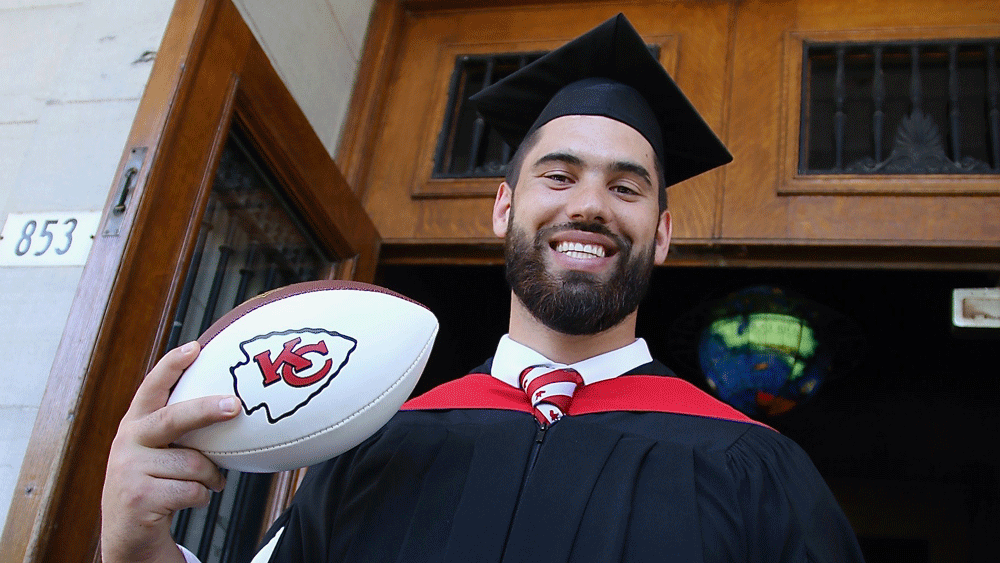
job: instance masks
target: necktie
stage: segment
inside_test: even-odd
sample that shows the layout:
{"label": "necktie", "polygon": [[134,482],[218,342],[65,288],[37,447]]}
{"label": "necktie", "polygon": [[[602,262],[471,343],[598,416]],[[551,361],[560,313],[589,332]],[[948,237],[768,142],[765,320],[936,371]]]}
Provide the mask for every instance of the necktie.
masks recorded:
{"label": "necktie", "polygon": [[577,387],[583,384],[582,378],[577,371],[570,368],[555,368],[545,365],[528,367],[520,373],[521,388],[525,391],[534,409],[534,414],[539,423],[544,426],[554,423],[567,412],[573,395]]}

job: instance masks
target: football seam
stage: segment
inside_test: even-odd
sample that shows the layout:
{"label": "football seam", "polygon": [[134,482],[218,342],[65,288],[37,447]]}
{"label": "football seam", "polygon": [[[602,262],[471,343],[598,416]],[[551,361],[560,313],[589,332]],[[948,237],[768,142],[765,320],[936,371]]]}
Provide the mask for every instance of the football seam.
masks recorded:
{"label": "football seam", "polygon": [[360,415],[374,406],[395,389],[414,369],[429,347],[433,344],[437,331],[436,327],[415,359],[399,378],[377,397],[347,417],[332,425],[295,439],[278,444],[251,449],[222,451],[204,450],[202,454],[220,456],[243,455],[260,453],[292,445],[315,437],[336,429]]}
{"label": "football seam", "polygon": [[[396,297],[425,309],[430,310],[427,306],[411,298],[380,286],[348,280],[341,281],[342,285],[335,287],[316,287],[315,284],[337,280],[314,280],[309,282],[302,282],[273,289],[249,299],[238,305],[217,320],[199,336],[198,341],[202,349],[217,336],[224,328],[261,307],[276,301],[268,301],[269,295],[293,288],[288,294],[282,296],[281,300],[316,292],[345,290],[366,291]],[[221,322],[229,315],[235,315],[226,323]]]}

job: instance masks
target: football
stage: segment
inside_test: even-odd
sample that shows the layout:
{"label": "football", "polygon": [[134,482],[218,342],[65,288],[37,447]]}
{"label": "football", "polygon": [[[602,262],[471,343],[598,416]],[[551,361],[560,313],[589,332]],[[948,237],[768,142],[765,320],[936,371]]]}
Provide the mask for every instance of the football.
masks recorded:
{"label": "football", "polygon": [[201,451],[220,467],[247,472],[274,472],[308,466],[341,454],[371,436],[389,420],[411,393],[426,364],[439,326],[436,318],[425,306],[384,288],[359,282],[313,281],[286,286],[251,299],[223,316],[198,339],[203,349],[174,386],[168,404],[210,395],[235,394],[242,404],[242,412],[233,419],[185,434],[176,444]]}

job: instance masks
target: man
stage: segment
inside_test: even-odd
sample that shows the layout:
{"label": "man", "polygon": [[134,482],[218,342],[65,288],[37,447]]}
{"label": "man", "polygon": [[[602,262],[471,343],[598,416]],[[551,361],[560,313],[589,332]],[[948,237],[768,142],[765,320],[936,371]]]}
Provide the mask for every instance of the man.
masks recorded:
{"label": "man", "polygon": [[[508,277],[512,288],[510,325],[493,358],[470,375],[411,401],[377,434],[343,456],[310,468],[291,508],[272,527],[255,561],[761,561],[853,561],[861,558],[849,525],[809,460],[792,442],[693,389],[651,358],[644,342],[635,337],[636,311],[654,264],[665,260],[672,231],[664,187],[729,161],[730,157],[621,15],[476,96],[479,111],[517,150],[508,179],[499,187],[492,214],[494,232],[505,239]],[[168,536],[171,511],[207,501],[208,491],[222,486],[216,469],[195,451],[164,447],[187,430],[236,415],[230,398],[215,398],[164,408],[168,387],[197,353],[194,346],[170,352],[144,381],[113,445],[104,500],[103,554],[106,562],[184,560]]]}

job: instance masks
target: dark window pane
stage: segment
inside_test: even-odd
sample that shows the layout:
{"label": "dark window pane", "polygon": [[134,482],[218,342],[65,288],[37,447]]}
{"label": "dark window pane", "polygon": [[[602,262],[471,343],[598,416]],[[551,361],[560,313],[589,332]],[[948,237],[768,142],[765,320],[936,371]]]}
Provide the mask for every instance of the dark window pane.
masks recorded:
{"label": "dark window pane", "polygon": [[999,41],[992,39],[976,41],[913,42],[829,44],[807,43],[804,48],[803,96],[800,129],[800,172],[807,174],[967,174],[1000,173],[1000,160],[994,146],[1000,127],[1000,119],[994,109],[998,86],[991,85],[991,72],[996,73],[996,58],[987,54]]}

